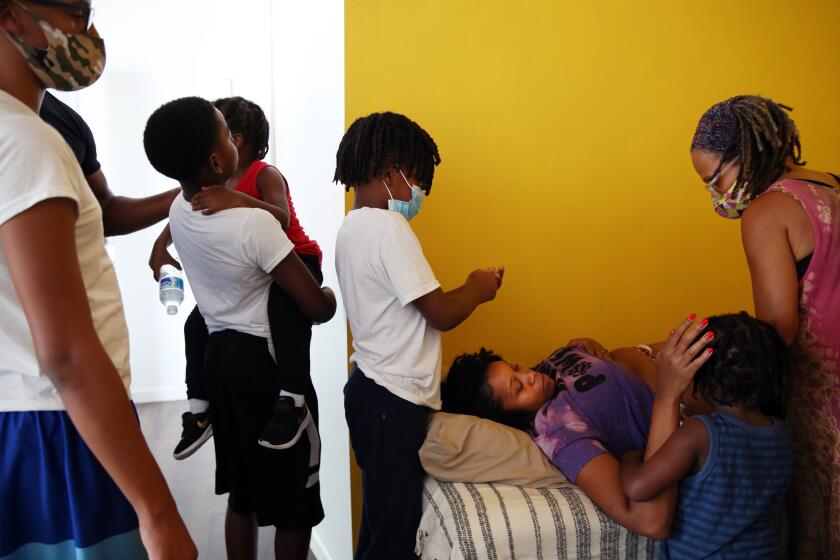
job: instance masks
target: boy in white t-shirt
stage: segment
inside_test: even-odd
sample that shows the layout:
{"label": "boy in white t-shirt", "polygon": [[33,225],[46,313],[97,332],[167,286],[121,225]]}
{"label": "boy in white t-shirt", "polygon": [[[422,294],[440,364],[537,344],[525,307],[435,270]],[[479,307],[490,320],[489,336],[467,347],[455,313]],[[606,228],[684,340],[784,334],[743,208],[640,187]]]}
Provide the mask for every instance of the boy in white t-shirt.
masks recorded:
{"label": "boy in white t-shirt", "polygon": [[339,231],[336,247],[336,269],[353,340],[354,353],[349,360],[356,365],[345,387],[345,412],[356,460],[363,474],[363,508],[355,559],[414,559],[415,534],[421,518],[421,496],[424,473],[417,454],[425,437],[427,412],[440,409],[441,331],[452,329],[466,319],[479,304],[492,300],[502,283],[503,267],[472,271],[464,285],[450,292],[443,292],[407,220],[413,219],[431,188],[435,166],[441,163],[436,144],[426,131],[405,116],[392,113],[376,113],[354,121],[338,146],[335,182],[354,187],[355,202]]}
{"label": "boy in white t-shirt", "polygon": [[[336,309],[335,295],[329,288],[321,288],[295,252],[279,221],[266,210],[248,207],[227,209],[209,215],[192,210],[191,200],[205,185],[224,184],[237,168],[238,153],[223,115],[208,101],[194,96],[165,103],[150,116],[144,132],[144,146],[149,160],[157,171],[180,182],[184,195],[176,198],[170,210],[170,231],[210,335],[205,356],[205,373],[208,386],[216,456],[216,494],[229,493],[225,527],[227,550],[232,557],[256,557],[257,525],[276,527],[275,548],[287,558],[307,558],[310,529],[323,519],[317,473],[317,456],[321,445],[314,422],[307,423],[308,438],[281,452],[258,445],[258,439],[272,412],[280,386],[273,354],[268,313],[269,289],[275,281],[299,306],[304,315],[317,322],[329,321]],[[311,383],[306,398],[317,415],[317,403]]]}

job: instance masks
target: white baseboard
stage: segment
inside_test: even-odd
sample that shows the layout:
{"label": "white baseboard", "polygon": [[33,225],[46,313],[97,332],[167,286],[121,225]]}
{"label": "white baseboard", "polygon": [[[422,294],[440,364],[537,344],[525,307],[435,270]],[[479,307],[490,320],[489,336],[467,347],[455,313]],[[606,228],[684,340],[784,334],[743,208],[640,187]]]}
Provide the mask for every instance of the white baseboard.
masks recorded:
{"label": "white baseboard", "polygon": [[176,387],[166,387],[148,388],[132,389],[131,393],[134,403],[140,403],[163,402],[169,401],[186,400],[186,395],[185,388],[182,384]]}

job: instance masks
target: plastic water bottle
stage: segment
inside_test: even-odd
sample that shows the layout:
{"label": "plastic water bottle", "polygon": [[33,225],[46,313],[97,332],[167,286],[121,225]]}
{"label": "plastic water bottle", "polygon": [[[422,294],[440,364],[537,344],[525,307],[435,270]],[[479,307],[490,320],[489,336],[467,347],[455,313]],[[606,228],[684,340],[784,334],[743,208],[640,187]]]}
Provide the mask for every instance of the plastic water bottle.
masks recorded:
{"label": "plastic water bottle", "polygon": [[174,267],[170,265],[163,265],[160,270],[159,291],[160,302],[165,306],[168,314],[173,315],[177,314],[180,305],[184,298],[184,284],[179,271]]}

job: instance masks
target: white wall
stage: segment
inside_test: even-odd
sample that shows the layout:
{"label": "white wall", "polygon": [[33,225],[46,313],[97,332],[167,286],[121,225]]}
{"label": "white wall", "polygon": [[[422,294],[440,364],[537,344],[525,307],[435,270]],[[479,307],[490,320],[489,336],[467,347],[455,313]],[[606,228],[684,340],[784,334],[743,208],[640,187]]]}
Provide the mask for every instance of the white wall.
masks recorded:
{"label": "white wall", "polygon": [[[196,95],[211,99],[238,94],[262,105],[272,127],[271,149],[266,159],[280,168],[288,180],[299,219],[309,235],[324,249],[324,283],[338,289],[334,266],[334,240],[344,214],[342,188],[331,183],[335,152],[344,129],[344,17],[342,0],[295,2],[264,0],[150,0],[142,3],[101,1],[96,4],[96,25],[107,44],[107,71],[97,84],[78,93],[59,95],[82,114],[94,132],[103,169],[113,192],[119,195],[141,197],[173,187],[173,183],[150,168],[142,148],[142,133],[147,117],[163,103],[180,96]],[[150,249],[163,224],[132,235],[109,239],[108,244],[119,277],[130,335],[133,379],[132,390],[137,401],[184,399],[183,321],[194,304],[189,289],[180,314],[170,318],[157,299],[157,288],[147,264]],[[321,560],[350,558],[352,545],[350,503],[348,434],[343,415],[342,389],[347,373],[347,345],[344,313],[341,305],[333,321],[315,328],[311,347],[313,379],[320,399],[322,446],[321,486],[326,518],[314,531],[312,549]]]}
{"label": "white wall", "polygon": [[[298,216],[309,234],[318,240],[324,252],[324,280],[340,297],[334,263],[335,238],[344,216],[344,187],[332,183],[336,150],[344,131],[344,0],[266,1],[272,12],[270,18],[273,60],[275,142],[271,150],[289,181]],[[342,390],[347,377],[347,344],[345,311],[341,308],[329,323],[316,327],[311,348],[314,381],[319,397],[322,445],[321,491],[327,518],[313,532],[312,549],[320,560],[352,559],[352,533],[349,458],[349,436],[345,422]]]}

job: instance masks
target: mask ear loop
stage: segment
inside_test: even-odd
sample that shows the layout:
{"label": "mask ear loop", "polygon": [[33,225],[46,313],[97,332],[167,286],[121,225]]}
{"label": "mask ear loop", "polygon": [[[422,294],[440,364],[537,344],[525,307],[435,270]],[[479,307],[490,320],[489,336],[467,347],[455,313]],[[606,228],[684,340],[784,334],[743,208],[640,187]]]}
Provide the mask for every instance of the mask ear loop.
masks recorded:
{"label": "mask ear loop", "polygon": [[409,183],[402,170],[400,169],[398,169],[399,172],[407,185],[410,189],[414,186],[410,183]]}
{"label": "mask ear loop", "polygon": [[397,169],[406,183],[409,187],[412,194],[412,200],[416,196],[415,191],[417,191],[421,194],[425,196],[425,193],[422,188],[416,185],[411,184],[407,179],[401,170]]}
{"label": "mask ear loop", "polygon": [[386,181],[383,179],[382,181],[384,186],[385,186],[391,200],[395,200],[388,186]]}

